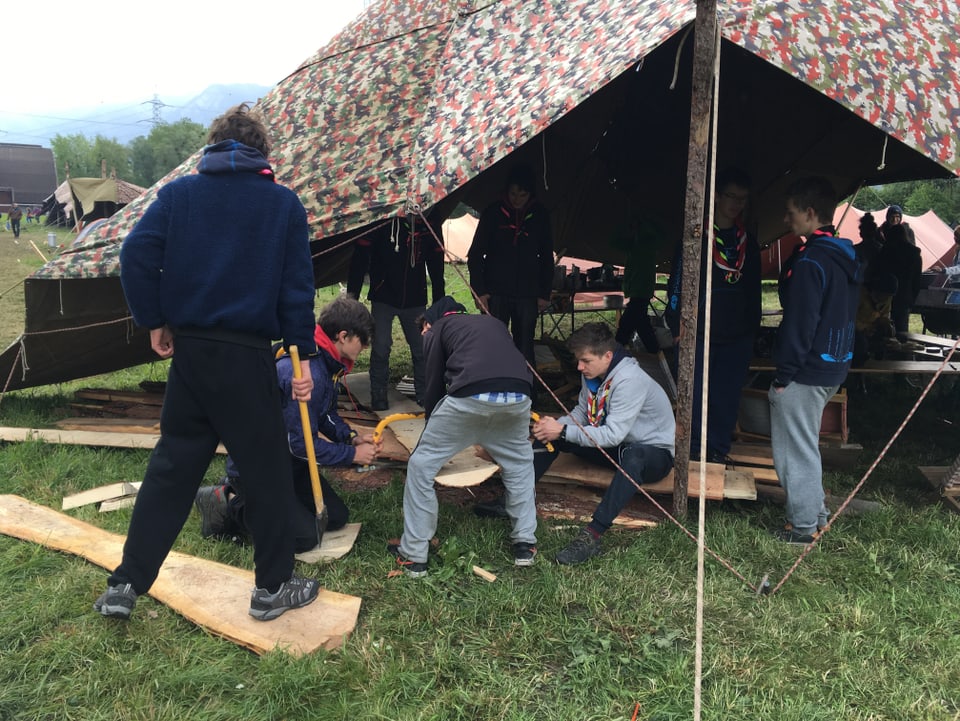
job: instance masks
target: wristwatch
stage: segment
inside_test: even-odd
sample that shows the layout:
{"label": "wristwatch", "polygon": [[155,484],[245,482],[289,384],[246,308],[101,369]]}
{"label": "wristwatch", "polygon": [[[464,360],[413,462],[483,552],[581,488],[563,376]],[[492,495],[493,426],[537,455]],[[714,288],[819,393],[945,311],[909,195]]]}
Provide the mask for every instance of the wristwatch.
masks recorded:
{"label": "wristwatch", "polygon": [[559,441],[566,441],[566,439],[567,425],[563,424],[561,428],[558,438]]}

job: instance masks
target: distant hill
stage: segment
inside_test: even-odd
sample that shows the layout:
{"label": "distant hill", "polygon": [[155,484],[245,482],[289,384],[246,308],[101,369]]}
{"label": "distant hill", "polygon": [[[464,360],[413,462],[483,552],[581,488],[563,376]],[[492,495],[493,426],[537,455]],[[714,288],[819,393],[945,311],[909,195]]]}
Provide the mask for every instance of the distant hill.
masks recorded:
{"label": "distant hill", "polygon": [[[185,119],[207,126],[219,115],[232,106],[245,101],[252,105],[269,91],[270,87],[248,84],[221,85],[208,86],[201,94],[181,102],[171,101],[159,111],[165,122],[174,122]],[[134,134],[129,138],[150,133],[148,129]],[[124,144],[127,140],[119,139]]]}
{"label": "distant hill", "polygon": [[[2,142],[50,146],[50,139],[58,135],[81,134],[91,139],[99,135],[125,144],[137,137],[149,135],[154,114],[154,98],[144,98],[143,102],[137,102],[57,111],[55,116],[11,116],[0,119]],[[181,97],[158,96],[160,119],[171,124],[185,118],[207,127],[213,119],[230,107],[241,102],[255,102],[269,91],[270,87],[251,84],[219,84],[210,86],[198,95]]]}

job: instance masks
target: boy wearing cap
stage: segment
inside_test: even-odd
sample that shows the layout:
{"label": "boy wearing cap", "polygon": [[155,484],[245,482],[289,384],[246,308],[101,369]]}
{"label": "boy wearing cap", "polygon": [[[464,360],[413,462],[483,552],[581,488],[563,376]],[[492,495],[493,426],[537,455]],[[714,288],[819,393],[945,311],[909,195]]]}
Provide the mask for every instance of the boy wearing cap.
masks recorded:
{"label": "boy wearing cap", "polygon": [[464,306],[445,295],[426,310],[421,320],[426,378],[424,401],[426,424],[417,446],[409,460],[403,502],[403,534],[398,543],[388,543],[388,550],[411,578],[426,575],[429,544],[437,528],[438,503],[433,481],[442,466],[455,454],[474,444],[482,446],[499,466],[506,491],[506,511],[511,520],[514,563],[518,566],[532,566],[536,555],[536,512],[534,494],[533,448],[528,440],[531,403],[531,373],[504,324],[490,315],[467,315]]}
{"label": "boy wearing cap", "polygon": [[823,409],[845,379],[853,356],[854,331],[861,279],[861,267],[850,240],[839,238],[831,225],[837,198],[829,181],[821,177],[801,178],[788,189],[785,222],[793,232],[806,238],[805,244],[796,251],[790,269],[781,279],[780,296],[783,314],[774,349],[775,375],[768,394],[771,416],[771,437],[775,469],[786,494],[787,525],[773,534],[781,541],[797,544],[811,543],[828,521],[829,513],[824,503],[819,436]]}

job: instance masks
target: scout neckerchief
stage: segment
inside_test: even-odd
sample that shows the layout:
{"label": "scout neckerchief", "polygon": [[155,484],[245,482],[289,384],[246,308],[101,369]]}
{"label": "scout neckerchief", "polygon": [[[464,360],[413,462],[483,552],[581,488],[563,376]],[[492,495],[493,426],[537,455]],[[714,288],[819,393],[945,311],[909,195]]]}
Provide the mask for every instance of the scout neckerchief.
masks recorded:
{"label": "scout neckerchief", "polygon": [[714,225],[715,238],[713,255],[716,266],[725,271],[724,278],[728,284],[736,284],[741,278],[746,255],[747,234],[741,219],[737,217],[733,223],[736,231],[734,241],[730,244],[721,237],[719,227]]}
{"label": "scout neckerchief", "polygon": [[796,248],[788,260],[784,267],[786,272],[781,277],[781,284],[783,284],[791,278],[794,265],[797,259],[801,255],[807,250],[809,241],[814,238],[825,237],[835,237],[836,231],[832,225],[826,225],[815,230],[804,243]]}
{"label": "scout neckerchief", "polygon": [[611,381],[609,377],[609,370],[606,378],[603,382],[597,381],[597,388],[591,388],[592,384],[588,381],[587,421],[590,426],[596,427],[600,425],[604,419],[606,414],[606,405],[610,392]]}
{"label": "scout neckerchief", "polygon": [[529,231],[524,228],[524,224],[533,217],[532,202],[532,197],[524,207],[515,210],[508,199],[501,200],[500,212],[506,217],[506,224],[500,227],[513,230],[513,244],[516,246],[521,235],[529,236]]}

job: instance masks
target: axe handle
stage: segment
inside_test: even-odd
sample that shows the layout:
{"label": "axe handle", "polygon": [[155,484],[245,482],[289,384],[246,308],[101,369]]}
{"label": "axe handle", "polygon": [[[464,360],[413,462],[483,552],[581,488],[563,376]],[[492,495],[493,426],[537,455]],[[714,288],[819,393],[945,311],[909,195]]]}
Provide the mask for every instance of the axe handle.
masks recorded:
{"label": "axe handle", "polygon": [[[308,408],[306,401],[298,401],[302,428],[308,461],[308,465],[313,495],[317,514],[321,513],[324,508],[324,501],[317,466]],[[292,345],[288,348],[292,361],[294,378],[299,379],[303,377],[297,345]]]}

